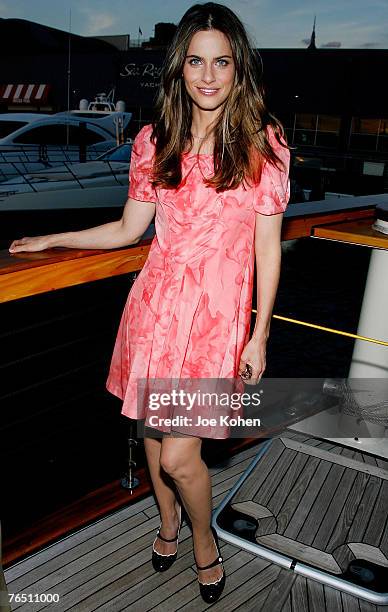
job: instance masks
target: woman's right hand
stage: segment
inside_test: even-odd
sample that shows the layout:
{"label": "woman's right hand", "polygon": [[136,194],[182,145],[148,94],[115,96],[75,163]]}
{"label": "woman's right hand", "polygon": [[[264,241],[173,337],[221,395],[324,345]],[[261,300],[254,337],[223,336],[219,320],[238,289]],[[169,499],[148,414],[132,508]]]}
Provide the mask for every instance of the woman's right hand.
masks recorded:
{"label": "woman's right hand", "polygon": [[15,253],[23,251],[33,252],[38,251],[44,250],[50,248],[49,239],[49,235],[44,235],[45,236],[22,237],[24,238],[14,240],[11,244],[9,248],[9,253]]}

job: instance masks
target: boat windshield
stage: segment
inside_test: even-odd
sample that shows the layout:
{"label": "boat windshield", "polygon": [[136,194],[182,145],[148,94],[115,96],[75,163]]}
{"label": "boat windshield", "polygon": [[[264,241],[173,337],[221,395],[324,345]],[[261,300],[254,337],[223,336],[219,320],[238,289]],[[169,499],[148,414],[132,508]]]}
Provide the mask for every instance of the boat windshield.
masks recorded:
{"label": "boat windshield", "polygon": [[107,152],[100,156],[99,156],[98,160],[107,161],[126,162],[130,162],[131,149],[131,145],[129,142]]}
{"label": "boat windshield", "polygon": [[11,121],[0,121],[0,138],[3,138],[14,132],[20,128],[26,125],[27,125],[28,122],[24,121],[15,121],[9,120]]}

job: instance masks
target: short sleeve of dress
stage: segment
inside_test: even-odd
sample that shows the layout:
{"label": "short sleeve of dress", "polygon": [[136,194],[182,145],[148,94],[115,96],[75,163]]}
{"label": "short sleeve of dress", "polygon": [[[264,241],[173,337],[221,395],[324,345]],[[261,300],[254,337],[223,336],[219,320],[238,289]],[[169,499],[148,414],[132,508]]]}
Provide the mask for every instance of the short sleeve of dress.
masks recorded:
{"label": "short sleeve of dress", "polygon": [[280,170],[272,164],[265,160],[262,172],[260,183],[254,187],[254,210],[259,213],[266,215],[270,215],[282,213],[286,210],[290,197],[290,183],[289,179],[290,157],[290,151],[279,144],[275,137],[272,127],[269,127],[269,140],[275,152],[285,165],[285,170]]}
{"label": "short sleeve of dress", "polygon": [[152,186],[150,179],[155,148],[154,144],[149,140],[152,132],[152,125],[148,124],[143,127],[136,136],[132,146],[129,174],[129,184],[128,197],[141,201],[156,202],[157,199],[155,190]]}

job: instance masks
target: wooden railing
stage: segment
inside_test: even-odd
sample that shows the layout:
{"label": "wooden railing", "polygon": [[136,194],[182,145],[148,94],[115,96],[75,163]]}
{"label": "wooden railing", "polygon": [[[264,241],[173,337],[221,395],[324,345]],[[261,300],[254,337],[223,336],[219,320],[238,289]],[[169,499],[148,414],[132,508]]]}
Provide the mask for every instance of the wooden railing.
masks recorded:
{"label": "wooden railing", "polygon": [[[34,253],[23,252],[12,254],[5,250],[0,250],[0,302],[15,300],[25,297],[126,273],[141,270],[147,257],[152,239],[147,237],[136,245],[118,249],[81,250],[58,247]],[[373,216],[373,209],[381,199],[388,200],[388,194],[373,196],[365,196],[310,203],[293,204],[288,209],[284,217],[282,231],[282,240],[287,240],[311,236],[315,226],[338,221],[348,221]]]}
{"label": "wooden railing", "polygon": [[81,250],[58,247],[33,253],[23,252],[11,254],[7,251],[0,251],[0,302],[15,300],[25,297],[73,286],[122,274],[141,270],[148,255],[151,239],[149,238],[134,246],[120,249],[104,250]]}

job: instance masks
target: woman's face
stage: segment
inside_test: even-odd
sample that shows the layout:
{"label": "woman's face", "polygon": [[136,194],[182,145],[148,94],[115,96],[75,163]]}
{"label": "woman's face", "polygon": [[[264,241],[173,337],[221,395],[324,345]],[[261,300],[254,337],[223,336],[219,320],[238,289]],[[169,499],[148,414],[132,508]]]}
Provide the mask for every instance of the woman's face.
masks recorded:
{"label": "woman's face", "polygon": [[186,89],[194,104],[204,110],[215,110],[226,100],[234,83],[235,69],[230,43],[226,35],[216,29],[207,31],[200,31],[193,35],[186,56],[183,71],[183,76]]}

